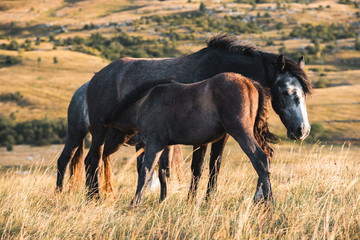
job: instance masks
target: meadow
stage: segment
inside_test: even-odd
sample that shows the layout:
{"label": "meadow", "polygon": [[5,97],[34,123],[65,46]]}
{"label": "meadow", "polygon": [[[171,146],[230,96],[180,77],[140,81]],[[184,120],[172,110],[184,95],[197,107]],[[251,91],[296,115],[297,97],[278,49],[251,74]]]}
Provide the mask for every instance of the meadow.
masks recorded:
{"label": "meadow", "polygon": [[147,190],[143,203],[137,209],[131,209],[129,203],[134,194],[137,175],[134,159],[134,148],[124,148],[113,157],[114,184],[116,191],[115,196],[102,196],[100,201],[86,202],[84,183],[81,190],[59,194],[54,193],[56,176],[55,165],[61,146],[29,148],[25,146],[16,146],[13,152],[5,156],[2,150],[1,159],[17,159],[16,166],[0,168],[0,239],[163,239],[323,239],[360,239],[360,202],[359,171],[360,167],[359,148],[350,146],[301,145],[290,143],[279,145],[271,165],[271,177],[274,195],[274,201],[270,204],[254,205],[253,200],[257,177],[250,162],[241,151],[237,144],[231,139],[225,150],[225,156],[219,178],[217,191],[207,203],[205,199],[208,168],[205,168],[196,199],[192,202],[187,202],[187,193],[190,181],[190,161],[191,147],[186,147],[183,154],[188,157],[182,164],[184,178],[179,180],[173,171],[170,181],[169,197],[159,205],[159,189],[153,192]]}
{"label": "meadow", "polygon": [[[359,30],[360,14],[358,2],[347,0],[255,0],[163,0],[159,1],[147,0],[55,0],[51,1],[5,0],[0,2],[0,239],[360,239],[360,108],[360,39]],[[36,146],[64,141],[67,106],[75,90],[111,61],[120,57],[174,57],[192,53],[206,46],[206,38],[220,32],[227,32],[240,40],[249,40],[265,51],[284,54],[295,59],[305,54],[305,69],[315,89],[307,99],[307,109],[312,127],[312,133],[304,143],[286,141],[286,130],[275,113],[271,112],[269,120],[271,130],[282,138],[282,143],[276,147],[275,156],[271,164],[271,176],[274,198],[273,203],[257,205],[253,203],[257,177],[254,169],[237,144],[231,139],[226,147],[218,182],[218,188],[209,201],[205,201],[208,167],[204,169],[197,197],[193,202],[188,202],[187,196],[190,180],[191,147],[184,147],[183,178],[179,180],[173,170],[171,174],[168,198],[159,205],[159,189],[153,192],[147,189],[143,203],[136,209],[128,208],[135,191],[137,178],[134,148],[125,147],[113,155],[114,195],[102,195],[99,201],[87,201],[84,181],[79,190],[69,191],[67,182],[64,194],[55,194],[56,162],[64,145]],[[26,129],[26,134],[13,134],[20,129]],[[60,134],[54,134],[57,128],[62,130]],[[18,126],[30,126],[30,130]]]}

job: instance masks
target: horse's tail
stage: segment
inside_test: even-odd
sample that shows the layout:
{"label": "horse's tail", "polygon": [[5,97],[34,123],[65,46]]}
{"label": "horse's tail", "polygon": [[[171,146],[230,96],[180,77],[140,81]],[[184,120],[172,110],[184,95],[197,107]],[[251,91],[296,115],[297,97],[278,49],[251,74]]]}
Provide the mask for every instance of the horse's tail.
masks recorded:
{"label": "horse's tail", "polygon": [[74,156],[71,158],[70,167],[70,191],[79,189],[82,180],[84,167],[84,160],[83,156],[84,152],[84,144],[85,140],[83,139],[77,149]]}
{"label": "horse's tail", "polygon": [[182,149],[180,145],[175,145],[172,147],[171,156],[170,155],[171,159],[172,168],[175,169],[179,183],[180,181],[181,183],[184,178],[184,175],[182,170],[181,168],[181,164],[183,160],[183,156]]}
{"label": "horse's tail", "polygon": [[122,99],[117,105],[115,109],[111,112],[107,113],[103,118],[99,119],[102,123],[103,125],[108,126],[112,125],[113,121],[119,117],[123,111],[142,98],[153,88],[159,85],[171,83],[173,78],[170,79],[153,81],[151,82],[147,82],[139,86],[129,93],[125,95]]}
{"label": "horse's tail", "polygon": [[104,193],[109,194],[111,194],[114,198],[114,189],[112,185],[111,172],[111,159],[110,155],[104,156],[103,154],[102,164],[100,164],[99,169],[99,176],[101,180],[101,189]]}
{"label": "horse's tail", "polygon": [[268,106],[270,95],[269,97],[269,93],[264,90],[260,84],[253,82],[254,85],[258,91],[259,95],[258,108],[254,129],[254,136],[262,150],[266,153],[270,160],[271,160],[273,153],[273,149],[271,145],[279,142],[279,140],[277,136],[270,132],[268,122],[267,120],[269,112],[269,104]]}

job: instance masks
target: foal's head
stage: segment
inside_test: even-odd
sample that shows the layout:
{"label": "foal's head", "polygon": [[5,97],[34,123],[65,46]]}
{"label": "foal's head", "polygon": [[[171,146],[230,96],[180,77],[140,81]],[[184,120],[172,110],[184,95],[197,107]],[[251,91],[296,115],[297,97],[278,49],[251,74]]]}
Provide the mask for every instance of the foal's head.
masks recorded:
{"label": "foal's head", "polygon": [[287,130],[287,134],[290,139],[299,140],[305,139],[310,134],[310,125],[308,119],[306,108],[306,94],[311,91],[311,87],[303,70],[304,66],[304,61],[303,57],[299,58],[298,63],[286,58],[286,60],[283,55],[279,55],[277,66],[278,67],[279,73],[271,89],[272,105],[275,111],[280,117]]}

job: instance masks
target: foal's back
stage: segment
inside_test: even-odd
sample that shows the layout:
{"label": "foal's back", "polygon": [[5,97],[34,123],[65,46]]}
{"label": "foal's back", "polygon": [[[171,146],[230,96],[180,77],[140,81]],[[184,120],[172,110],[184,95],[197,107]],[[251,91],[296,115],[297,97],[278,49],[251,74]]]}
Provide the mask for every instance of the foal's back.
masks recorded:
{"label": "foal's back", "polygon": [[137,105],[137,125],[141,133],[145,136],[155,136],[160,137],[164,144],[204,144],[215,141],[223,136],[231,127],[238,128],[237,122],[242,122],[244,126],[253,129],[257,112],[259,96],[258,92],[252,81],[238,74],[232,73],[221,73],[209,79],[199,82],[191,84],[184,84],[176,83],[166,84],[153,88]]}

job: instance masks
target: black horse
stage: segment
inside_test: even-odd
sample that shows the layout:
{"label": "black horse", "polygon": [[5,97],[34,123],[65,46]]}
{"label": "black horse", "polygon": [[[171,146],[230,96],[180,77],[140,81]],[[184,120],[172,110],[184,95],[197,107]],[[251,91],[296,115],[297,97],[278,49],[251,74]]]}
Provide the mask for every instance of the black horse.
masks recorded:
{"label": "black horse", "polygon": [[[108,128],[104,126],[100,120],[108,113],[115,109],[124,96],[142,84],[154,81],[167,80],[171,79],[177,82],[190,83],[201,81],[222,72],[236,72],[250,78],[259,83],[264,87],[276,91],[280,91],[277,83],[285,84],[281,89],[286,89],[288,99],[296,99],[297,104],[292,106],[292,110],[301,113],[303,117],[293,122],[283,115],[282,120],[288,130],[288,136],[293,139],[303,139],[309,134],[310,126],[307,119],[305,101],[305,96],[311,89],[307,77],[302,68],[304,64],[303,57],[297,63],[280,55],[260,51],[250,45],[243,45],[226,35],[218,35],[208,40],[208,47],[188,56],[176,58],[154,59],[139,59],[125,58],[114,61],[99,72],[90,81],[87,92],[87,101],[89,114],[90,128],[93,138],[90,150],[85,160],[86,168],[86,183],[89,189],[89,196],[98,196],[98,178],[96,173],[103,151],[103,147]],[[208,187],[209,191],[214,188],[221,161],[221,156],[227,137],[226,136],[213,143],[210,161],[210,175]],[[206,149],[205,145],[200,146],[194,146],[194,150],[200,147],[194,154],[192,166],[193,176],[191,193],[195,192],[198,180],[202,172],[203,160]],[[288,102],[284,101],[276,111],[281,112],[281,106],[287,106]]]}

